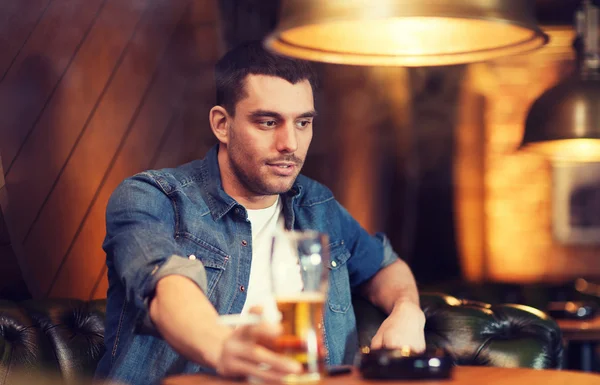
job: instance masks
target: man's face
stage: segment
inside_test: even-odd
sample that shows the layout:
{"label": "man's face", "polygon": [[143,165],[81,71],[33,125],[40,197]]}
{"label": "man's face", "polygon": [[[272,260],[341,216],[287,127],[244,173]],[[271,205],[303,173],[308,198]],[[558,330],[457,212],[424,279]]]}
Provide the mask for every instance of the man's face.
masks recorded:
{"label": "man's face", "polygon": [[253,196],[275,195],[286,192],[291,188],[303,165],[312,137],[312,122],[315,115],[312,89],[308,80],[292,84],[282,78],[260,75],[248,75],[245,81],[245,92],[247,96],[237,103],[234,117],[230,121],[226,149],[232,177],[237,179],[234,183],[246,194]]}

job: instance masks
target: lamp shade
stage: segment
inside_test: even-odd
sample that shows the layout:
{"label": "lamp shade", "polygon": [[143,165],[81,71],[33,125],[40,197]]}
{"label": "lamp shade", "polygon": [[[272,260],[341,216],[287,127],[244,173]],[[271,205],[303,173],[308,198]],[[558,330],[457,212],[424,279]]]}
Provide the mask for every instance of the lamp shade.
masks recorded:
{"label": "lamp shade", "polygon": [[527,0],[312,0],[282,0],[279,24],[265,40],[266,47],[284,55],[309,60],[353,65],[402,66],[425,66],[458,64],[488,60],[496,57],[533,50],[545,44],[549,39],[536,24],[533,1]]}
{"label": "lamp shade", "polygon": [[540,153],[555,161],[577,162],[582,161],[600,161],[600,42],[598,35],[600,8],[591,0],[583,0],[580,7],[575,14],[575,26],[576,36],[573,42],[576,58],[576,73],[545,92],[531,106],[525,124],[525,130],[520,148]]}
{"label": "lamp shade", "polygon": [[553,160],[586,161],[600,161],[600,78],[575,76],[560,83],[548,90],[532,104],[527,117],[521,148],[544,154]]}

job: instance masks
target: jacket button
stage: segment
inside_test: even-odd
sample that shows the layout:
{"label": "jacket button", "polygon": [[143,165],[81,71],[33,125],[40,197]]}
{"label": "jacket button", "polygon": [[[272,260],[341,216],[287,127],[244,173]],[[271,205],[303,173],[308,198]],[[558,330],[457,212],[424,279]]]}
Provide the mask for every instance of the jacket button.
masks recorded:
{"label": "jacket button", "polygon": [[334,261],[331,261],[331,265],[332,267],[336,267],[337,265],[338,264]]}
{"label": "jacket button", "polygon": [[243,292],[245,291],[245,288],[242,284],[240,287],[240,291]]}
{"label": "jacket button", "polygon": [[249,243],[245,240],[242,240],[241,242],[242,246],[247,246],[248,244]]}
{"label": "jacket button", "polygon": [[188,258],[191,260],[196,260],[197,258],[194,254],[190,254]]}

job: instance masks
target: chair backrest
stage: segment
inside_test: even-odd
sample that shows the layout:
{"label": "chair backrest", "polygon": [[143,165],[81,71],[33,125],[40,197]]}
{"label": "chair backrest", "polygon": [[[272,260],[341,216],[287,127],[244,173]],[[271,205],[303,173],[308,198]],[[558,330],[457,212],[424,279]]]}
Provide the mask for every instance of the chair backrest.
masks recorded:
{"label": "chair backrest", "polygon": [[[97,365],[105,350],[104,343],[104,324],[106,300],[91,301],[69,300],[46,300],[40,301],[30,300],[22,302],[0,301],[0,385],[17,383],[17,379],[25,373],[33,378],[47,378],[49,373],[56,373],[64,384],[80,384],[91,379]],[[22,380],[18,383],[29,383]]]}
{"label": "chair backrest", "polygon": [[[563,349],[561,332],[555,321],[539,310],[528,306],[511,304],[491,305],[481,302],[462,300],[439,293],[421,293],[421,305],[426,317],[425,332],[427,347],[433,349],[442,348],[452,357],[456,365],[473,365],[503,367],[522,367],[542,369],[563,368]],[[381,323],[386,318],[384,313],[362,298],[353,298],[361,346],[368,346]]]}
{"label": "chair backrest", "polygon": [[[428,347],[445,349],[458,365],[482,365],[506,367],[561,368],[563,350],[560,331],[555,322],[537,309],[519,305],[505,305],[493,306],[478,302],[460,300],[446,295],[432,293],[421,295],[421,305],[426,316],[426,338]],[[67,384],[80,384],[89,380],[105,350],[103,338],[106,301],[55,300],[31,301],[22,302],[0,301],[0,385],[15,383],[16,376],[25,372],[32,374],[54,372]],[[354,302],[361,345],[368,345],[386,315],[363,299],[356,297]]]}

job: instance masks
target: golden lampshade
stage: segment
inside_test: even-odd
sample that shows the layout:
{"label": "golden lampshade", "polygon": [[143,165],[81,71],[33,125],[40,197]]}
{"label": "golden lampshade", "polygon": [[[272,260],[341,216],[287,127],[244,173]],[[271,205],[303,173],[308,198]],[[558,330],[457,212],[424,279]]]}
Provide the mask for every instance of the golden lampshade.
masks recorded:
{"label": "golden lampshade", "polygon": [[573,45],[577,60],[577,71],[570,77],[565,79],[545,92],[532,104],[527,116],[523,138],[520,147],[521,149],[541,154],[555,161],[596,162],[600,161],[600,42],[598,38],[600,19],[600,8],[589,0],[584,0],[575,15],[575,25],[576,37]]}
{"label": "golden lampshade", "polygon": [[476,62],[535,49],[547,43],[548,37],[537,25],[534,14],[534,3],[527,0],[282,0],[279,23],[276,28],[265,40],[265,46],[280,54],[308,60],[353,65],[398,66],[436,66]]}
{"label": "golden lampshade", "polygon": [[547,91],[533,103],[528,113],[521,148],[542,154],[553,160],[578,161],[600,161],[600,77],[588,75],[587,77],[578,77],[568,78]]}

